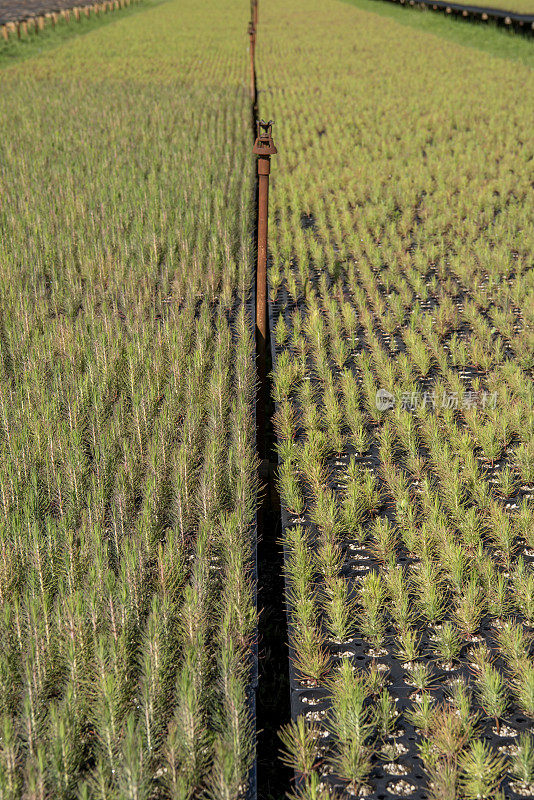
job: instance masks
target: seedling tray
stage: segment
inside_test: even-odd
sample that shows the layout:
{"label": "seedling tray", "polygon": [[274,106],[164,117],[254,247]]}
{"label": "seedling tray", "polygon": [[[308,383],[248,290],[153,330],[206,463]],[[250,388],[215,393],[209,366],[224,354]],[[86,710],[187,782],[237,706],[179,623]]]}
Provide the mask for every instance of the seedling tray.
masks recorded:
{"label": "seedling tray", "polygon": [[[401,715],[400,721],[393,737],[401,754],[392,765],[373,757],[373,767],[366,787],[358,796],[381,800],[394,797],[406,797],[428,800],[428,779],[423,770],[417,747],[422,741],[421,734]],[[341,644],[328,644],[327,649],[333,663],[345,657],[360,671],[374,663],[387,674],[387,687],[400,713],[411,707],[418,690],[407,683],[408,671],[393,653],[394,630],[386,630],[385,652],[373,653],[368,643],[358,637]],[[288,613],[289,655],[289,673],[291,692],[291,712],[293,720],[303,716],[309,721],[320,725],[329,715],[328,690],[323,686],[305,686],[294,669],[293,626],[290,613]],[[457,660],[451,666],[438,664],[428,655],[429,630],[419,630],[422,656],[417,660],[432,664],[434,683],[430,691],[437,704],[447,702],[447,684],[460,677],[471,685],[473,678],[472,670],[466,658],[467,644],[463,647]],[[482,720],[478,735],[484,737],[496,750],[512,746],[519,734],[532,729],[532,721],[512,709],[497,732],[494,720]],[[281,286],[273,303],[269,292],[269,315],[273,370],[283,347],[276,346],[275,324],[279,314],[283,314],[288,330],[292,328],[292,312],[299,309],[300,299],[293,300]],[[337,472],[348,464],[350,456],[356,457],[363,469],[371,469],[380,482],[377,468],[380,463],[375,446],[361,457],[348,445],[341,454],[326,460],[330,489],[338,490]],[[355,587],[361,574],[380,570],[380,564],[365,547],[359,547],[357,552],[350,551],[348,540],[343,543],[344,549],[343,573]],[[505,676],[504,665],[496,649],[495,628],[487,616],[481,620],[475,641],[485,643],[496,658],[495,664]],[[303,523],[310,536],[311,548],[318,533],[306,510],[300,517],[293,516],[282,504],[281,519],[283,530]],[[323,778],[336,792],[348,797],[354,795],[345,791],[346,785],[333,774],[324,771]],[[397,564],[405,566],[417,560],[400,545],[396,552]],[[523,486],[507,500],[508,504],[519,503],[523,497],[532,498],[530,487]],[[519,797],[506,777],[500,785],[507,799]],[[463,367],[458,370],[468,383],[480,373],[476,368]],[[507,462],[507,455],[504,451],[497,465],[484,466],[487,475]],[[380,514],[395,522],[395,510],[386,503]],[[420,383],[422,392],[433,382],[434,370]],[[533,553],[524,548],[523,557],[527,565],[534,563]],[[323,745],[327,748],[334,738],[325,730]],[[360,336],[357,351],[366,350],[366,344]],[[382,333],[378,333],[384,347],[388,348]],[[515,622],[524,622],[517,613],[513,618]],[[309,228],[308,218],[302,224]],[[310,372],[310,381],[316,380]],[[512,353],[505,353],[507,359]]]}

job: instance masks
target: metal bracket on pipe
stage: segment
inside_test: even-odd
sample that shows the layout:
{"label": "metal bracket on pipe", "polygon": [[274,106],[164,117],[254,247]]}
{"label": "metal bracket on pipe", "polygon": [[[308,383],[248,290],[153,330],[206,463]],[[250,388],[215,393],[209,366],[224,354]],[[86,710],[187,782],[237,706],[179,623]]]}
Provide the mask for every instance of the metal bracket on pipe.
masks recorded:
{"label": "metal bracket on pipe", "polygon": [[277,150],[272,139],[272,126],[274,123],[273,119],[266,122],[263,120],[257,120],[257,137],[253,149],[253,153],[259,156],[270,156],[276,154]]}

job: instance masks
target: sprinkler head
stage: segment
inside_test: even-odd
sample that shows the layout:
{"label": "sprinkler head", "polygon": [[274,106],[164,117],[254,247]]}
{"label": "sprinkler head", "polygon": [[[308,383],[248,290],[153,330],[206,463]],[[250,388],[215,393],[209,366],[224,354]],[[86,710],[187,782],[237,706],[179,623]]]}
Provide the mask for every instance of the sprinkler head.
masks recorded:
{"label": "sprinkler head", "polygon": [[276,154],[277,150],[272,139],[272,126],[274,123],[273,119],[266,122],[263,120],[258,120],[256,124],[257,126],[257,137],[253,149],[253,153],[260,156],[268,156]]}

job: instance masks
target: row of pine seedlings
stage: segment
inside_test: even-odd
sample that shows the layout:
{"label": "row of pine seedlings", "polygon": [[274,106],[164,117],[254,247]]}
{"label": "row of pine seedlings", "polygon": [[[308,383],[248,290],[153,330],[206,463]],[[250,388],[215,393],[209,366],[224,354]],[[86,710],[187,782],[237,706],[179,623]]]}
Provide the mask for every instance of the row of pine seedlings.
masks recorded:
{"label": "row of pine seedlings", "polygon": [[[244,57],[235,28],[229,28],[199,66],[199,40],[211,24],[211,12],[200,17],[195,3],[166,3],[152,11],[153,42],[147,44],[141,17],[126,20],[119,36],[125,79],[94,83],[74,77],[71,52],[58,47],[48,68],[62,71],[61,79],[33,80],[31,59],[3,84],[1,113],[7,134],[0,145],[0,183],[4,204],[0,221],[1,294],[0,347],[0,795],[4,800],[179,800],[204,797],[239,800],[250,790],[255,756],[254,690],[256,631],[255,568],[256,527],[255,380],[250,288],[251,174],[249,108]],[[114,36],[110,28],[76,41],[80,60],[102,59],[101,76],[109,71],[101,36]],[[159,85],[152,73],[172,60],[172,81]]]}
{"label": "row of pine seedlings", "polygon": [[[521,277],[488,291],[468,293],[463,288],[474,279],[459,266],[434,268],[432,276],[393,258],[381,269],[349,260],[346,268],[299,273],[297,266],[271,272],[275,353],[273,385],[279,465],[278,481],[286,523],[283,534],[293,684],[302,700],[303,714],[281,731],[286,761],[298,774],[298,797],[327,798],[333,785],[353,796],[373,796],[381,776],[390,794],[410,797],[425,773],[429,798],[495,798],[503,780],[521,797],[534,792],[534,738],[526,731],[534,717],[534,667],[531,650],[534,621],[534,391],[531,379],[533,306],[526,304],[518,326],[518,307],[528,286]],[[393,409],[379,410],[376,391],[385,387],[397,401]]]}

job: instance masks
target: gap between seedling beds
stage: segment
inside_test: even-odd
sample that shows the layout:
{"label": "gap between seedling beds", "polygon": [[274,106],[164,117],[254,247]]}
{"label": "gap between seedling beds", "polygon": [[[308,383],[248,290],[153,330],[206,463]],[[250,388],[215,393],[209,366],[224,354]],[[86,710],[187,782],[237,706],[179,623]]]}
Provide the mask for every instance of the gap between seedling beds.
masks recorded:
{"label": "gap between seedling beds", "polygon": [[257,524],[258,538],[257,553],[258,653],[258,685],[256,697],[256,718],[257,740],[255,787],[258,799],[265,800],[284,796],[291,781],[291,771],[280,762],[278,731],[290,718],[286,613],[284,608],[283,555],[280,545],[280,501],[274,484],[272,467],[275,460],[275,440],[272,420],[274,411],[269,375],[271,370],[271,331],[267,309],[267,214],[270,156],[276,153],[272,137],[272,123],[265,123],[258,118],[255,54],[258,19],[258,0],[251,0],[251,19],[248,27],[251,116],[251,128],[254,154],[258,162],[253,189],[253,207],[254,301],[258,387],[256,405],[256,420],[260,483]]}

